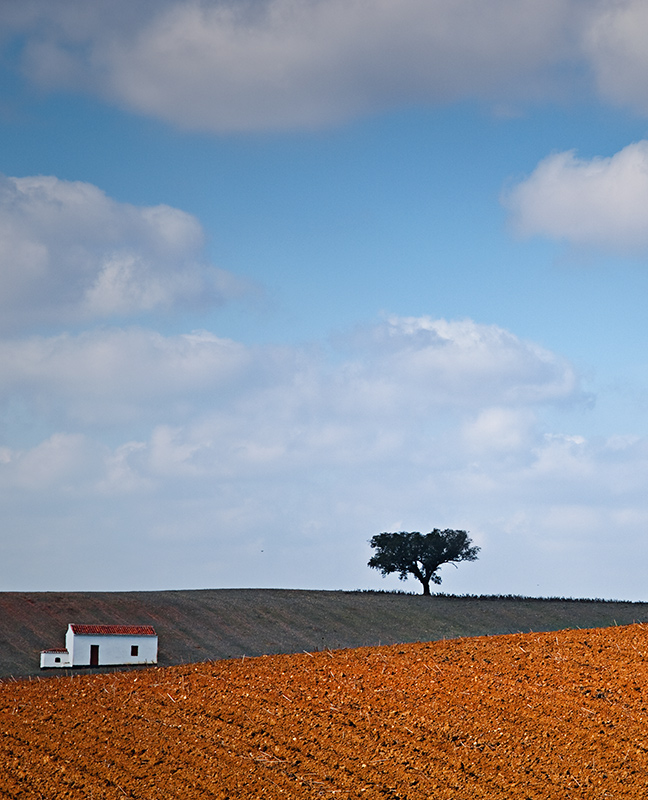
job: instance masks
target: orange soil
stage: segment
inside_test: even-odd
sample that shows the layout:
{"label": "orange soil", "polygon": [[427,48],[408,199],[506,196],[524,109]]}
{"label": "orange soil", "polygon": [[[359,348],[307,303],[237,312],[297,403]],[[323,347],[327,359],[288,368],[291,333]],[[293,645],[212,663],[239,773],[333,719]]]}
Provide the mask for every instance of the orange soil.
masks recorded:
{"label": "orange soil", "polygon": [[635,798],[648,796],[648,630],[640,624],[621,628],[520,635],[225,661],[106,675],[88,675],[0,685],[0,798],[151,798],[242,798],[395,798],[447,800],[542,798]]}

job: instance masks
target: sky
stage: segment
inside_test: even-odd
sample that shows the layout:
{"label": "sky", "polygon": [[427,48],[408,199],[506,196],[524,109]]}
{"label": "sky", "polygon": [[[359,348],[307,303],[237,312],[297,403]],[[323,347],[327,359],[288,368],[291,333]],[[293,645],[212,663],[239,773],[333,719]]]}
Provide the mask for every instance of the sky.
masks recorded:
{"label": "sky", "polygon": [[420,591],[420,585],[368,569],[371,536],[384,531],[467,530],[481,551],[477,562],[441,567],[441,592],[648,600],[648,49],[648,4],[640,0],[189,0],[4,0],[0,7],[0,589],[6,591],[146,590],[236,587]]}

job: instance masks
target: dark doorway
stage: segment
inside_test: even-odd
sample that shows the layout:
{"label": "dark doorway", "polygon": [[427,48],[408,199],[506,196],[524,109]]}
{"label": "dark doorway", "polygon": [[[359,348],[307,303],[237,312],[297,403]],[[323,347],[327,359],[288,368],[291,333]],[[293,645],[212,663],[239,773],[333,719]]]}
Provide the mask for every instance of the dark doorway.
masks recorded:
{"label": "dark doorway", "polygon": [[99,666],[99,645],[90,645],[90,666]]}

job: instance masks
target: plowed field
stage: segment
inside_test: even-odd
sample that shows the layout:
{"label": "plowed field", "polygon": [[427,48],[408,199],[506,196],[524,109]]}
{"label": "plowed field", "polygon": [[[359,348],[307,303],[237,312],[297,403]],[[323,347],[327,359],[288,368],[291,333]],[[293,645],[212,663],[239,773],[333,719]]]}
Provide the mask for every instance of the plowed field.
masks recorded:
{"label": "plowed field", "polygon": [[395,798],[447,800],[538,798],[638,798],[648,796],[648,627],[637,625],[620,628],[506,636],[388,647],[242,659],[107,675],[88,675],[0,685],[0,798],[140,798],[165,800],[173,798]]}

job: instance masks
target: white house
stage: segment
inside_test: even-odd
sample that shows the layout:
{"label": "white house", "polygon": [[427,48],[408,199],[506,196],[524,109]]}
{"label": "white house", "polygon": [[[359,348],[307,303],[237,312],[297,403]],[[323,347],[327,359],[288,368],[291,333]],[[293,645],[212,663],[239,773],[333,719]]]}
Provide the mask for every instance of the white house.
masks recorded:
{"label": "white house", "polygon": [[91,625],[69,624],[66,636],[66,648],[42,650],[40,656],[40,668],[62,668],[66,667],[151,664],[157,664],[158,637],[153,627],[148,625]]}

